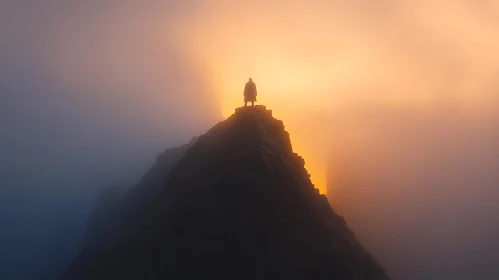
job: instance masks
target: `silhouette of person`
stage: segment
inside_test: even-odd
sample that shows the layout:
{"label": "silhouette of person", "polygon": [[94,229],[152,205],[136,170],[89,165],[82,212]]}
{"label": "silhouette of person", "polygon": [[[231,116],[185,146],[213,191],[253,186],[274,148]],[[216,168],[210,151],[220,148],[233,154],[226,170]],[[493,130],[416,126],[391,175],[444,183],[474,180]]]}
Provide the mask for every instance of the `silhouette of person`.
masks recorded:
{"label": "silhouette of person", "polygon": [[254,102],[256,101],[257,92],[256,88],[256,84],[253,82],[252,78],[249,78],[249,81],[246,83],[244,91],[244,99],[245,105],[243,106],[247,106],[247,102],[251,102],[252,106],[254,106]]}

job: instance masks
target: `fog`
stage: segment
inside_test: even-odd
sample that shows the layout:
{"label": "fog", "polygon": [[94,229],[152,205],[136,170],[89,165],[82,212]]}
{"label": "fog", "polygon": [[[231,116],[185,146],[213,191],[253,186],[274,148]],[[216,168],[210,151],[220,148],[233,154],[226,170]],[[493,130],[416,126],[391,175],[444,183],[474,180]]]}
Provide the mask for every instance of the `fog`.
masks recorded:
{"label": "fog", "polygon": [[0,148],[1,221],[8,226],[0,230],[2,251],[0,273],[4,278],[53,279],[78,247],[84,222],[99,187],[106,185],[124,185],[135,182],[162,149],[187,142],[190,137],[202,133],[242,104],[242,89],[249,76],[255,80],[259,91],[258,101],[273,110],[275,116],[283,120],[291,136],[294,148],[303,158],[315,184],[347,220],[361,240],[387,268],[394,279],[460,279],[497,279],[492,263],[498,259],[497,221],[499,210],[493,200],[498,197],[499,83],[499,1],[432,0],[408,1],[391,0],[375,1],[229,1],[224,0],[152,1],[67,1],[5,0],[0,3]]}
{"label": "fog", "polygon": [[205,73],[173,41],[168,28],[170,19],[181,15],[182,7],[179,3],[163,4],[159,1],[142,4],[135,1],[8,1],[0,2],[0,185],[0,263],[0,279],[56,279],[81,247],[84,223],[101,187],[108,185],[128,185],[136,181],[154,161],[156,156],[166,148],[186,143],[193,136],[201,134],[221,118],[219,101]]}
{"label": "fog", "polygon": [[338,118],[346,112],[358,110],[362,107],[381,107],[393,110],[420,112],[427,110],[447,111],[455,110],[457,114],[475,114],[483,110],[491,111],[497,99],[499,64],[498,50],[499,10],[498,1],[403,1],[394,0],[374,1],[253,1],[245,3],[219,0],[203,2],[202,9],[196,10],[196,20],[184,21],[186,49],[209,64],[216,90],[220,92],[223,112],[226,117],[240,104],[240,83],[252,75],[260,92],[259,101],[273,109],[276,116],[283,119],[291,135],[295,149],[307,159],[307,166],[317,187],[326,193],[326,168],[328,160],[325,152],[337,136],[329,133],[329,127],[341,125],[346,130],[350,128],[348,121],[330,123],[326,120]]}
{"label": "fog", "polygon": [[499,207],[497,203],[499,179],[499,155],[497,148],[499,137],[499,115],[495,112],[472,116],[451,110],[400,111],[385,110],[378,108],[365,109],[362,114],[357,114],[346,117],[353,122],[357,133],[347,133],[338,137],[330,160],[329,173],[329,197],[335,210],[345,218],[363,244],[381,261],[394,279],[496,279],[499,274],[496,263],[499,256],[499,225],[498,221]]}

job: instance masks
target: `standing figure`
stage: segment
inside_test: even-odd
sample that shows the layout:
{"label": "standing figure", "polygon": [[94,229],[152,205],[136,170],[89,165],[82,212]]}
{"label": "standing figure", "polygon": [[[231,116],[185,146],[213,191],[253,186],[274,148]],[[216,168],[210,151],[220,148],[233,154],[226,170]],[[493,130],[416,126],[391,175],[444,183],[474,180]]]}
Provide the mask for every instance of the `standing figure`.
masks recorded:
{"label": "standing figure", "polygon": [[247,106],[247,102],[251,102],[253,107],[256,100],[257,92],[256,88],[256,84],[253,81],[251,77],[247,83],[246,83],[244,91],[244,98],[245,106]]}

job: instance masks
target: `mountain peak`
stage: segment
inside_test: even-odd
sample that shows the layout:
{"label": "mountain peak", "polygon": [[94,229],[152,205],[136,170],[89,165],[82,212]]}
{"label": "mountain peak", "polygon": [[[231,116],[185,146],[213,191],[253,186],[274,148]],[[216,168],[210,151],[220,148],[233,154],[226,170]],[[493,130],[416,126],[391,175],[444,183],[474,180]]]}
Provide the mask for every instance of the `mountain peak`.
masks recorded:
{"label": "mountain peak", "polygon": [[67,271],[64,279],[304,279],[388,279],[383,270],[359,243],[342,218],[333,211],[326,198],[315,189],[304,166],[304,160],[292,150],[291,141],[282,121],[275,119],[271,111],[262,106],[236,108],[235,114],[217,124],[188,148],[161,185],[162,189],[146,208],[141,216],[130,222],[121,235],[98,250],[84,250]]}
{"label": "mountain peak", "polygon": [[261,113],[267,114],[272,117],[272,110],[268,110],[265,105],[257,105],[253,106],[246,106],[240,107],[235,109],[235,114],[263,114]]}

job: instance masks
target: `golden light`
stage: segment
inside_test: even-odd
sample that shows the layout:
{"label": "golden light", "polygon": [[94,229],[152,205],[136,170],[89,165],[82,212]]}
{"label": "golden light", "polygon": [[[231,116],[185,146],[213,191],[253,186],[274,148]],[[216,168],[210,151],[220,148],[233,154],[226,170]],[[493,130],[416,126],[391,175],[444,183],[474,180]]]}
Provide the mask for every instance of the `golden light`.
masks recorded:
{"label": "golden light", "polygon": [[[202,65],[226,118],[233,113],[234,109],[243,105],[243,88],[250,76],[257,83],[258,103],[266,106],[273,111],[275,117],[284,121],[296,152],[305,158],[307,168],[320,192],[326,193],[326,165],[329,149],[339,135],[324,135],[337,130],[326,127],[329,123],[320,121],[325,116],[330,117],[338,112],[361,115],[365,104],[385,106],[391,110],[414,109],[424,111],[443,102],[447,104],[462,104],[464,100],[481,100],[486,103],[490,89],[477,86],[484,84],[490,87],[492,81],[496,80],[499,41],[495,35],[496,22],[475,17],[465,5],[455,5],[447,1],[429,1],[415,2],[385,1],[383,5],[370,6],[367,2],[355,3],[346,1],[254,1],[243,4],[236,1],[217,0],[213,1],[201,1],[198,11],[171,30],[169,35],[197,63]],[[344,130],[350,129],[349,124],[344,122],[333,122]],[[439,6],[449,6],[450,10]]]}
{"label": "golden light", "polygon": [[262,63],[262,70],[253,74],[246,74],[242,70],[237,78],[226,75],[221,75],[226,78],[215,79],[221,82],[217,85],[224,117],[227,117],[234,113],[234,109],[243,105],[243,91],[245,82],[251,76],[257,85],[258,93],[258,104],[264,105],[273,112],[274,117],[283,120],[287,130],[290,134],[294,151],[305,159],[307,169],[311,176],[312,181],[322,194],[326,194],[327,189],[326,174],[326,150],[318,150],[321,145],[320,140],[314,137],[320,129],[320,124],[310,121],[307,115],[320,101],[320,94],[311,91],[314,80],[310,78],[314,73],[298,75],[292,71],[296,69],[307,69],[300,66],[286,65],[284,60],[278,65],[266,65]]}
{"label": "golden light", "polygon": [[194,26],[192,30],[205,30],[190,38],[187,46],[196,57],[207,65],[207,72],[218,96],[224,117],[230,116],[236,108],[243,105],[243,93],[244,85],[250,77],[256,82],[258,93],[258,104],[264,105],[274,113],[274,117],[283,120],[287,130],[290,134],[294,151],[305,159],[307,169],[315,186],[325,195],[327,190],[326,171],[327,146],[320,137],[315,137],[325,129],[309,115],[313,113],[320,113],[324,111],[334,110],[338,98],[346,88],[351,88],[351,83],[364,74],[370,60],[355,49],[356,40],[339,42],[323,36],[324,30],[317,29],[307,34],[307,39],[311,42],[319,40],[323,44],[311,46],[308,42],[289,36],[274,37],[274,31],[287,23],[275,21],[263,28],[263,23],[253,22],[251,28],[245,28],[246,20],[235,20],[232,25],[220,26],[217,20],[209,21],[212,25]]}

